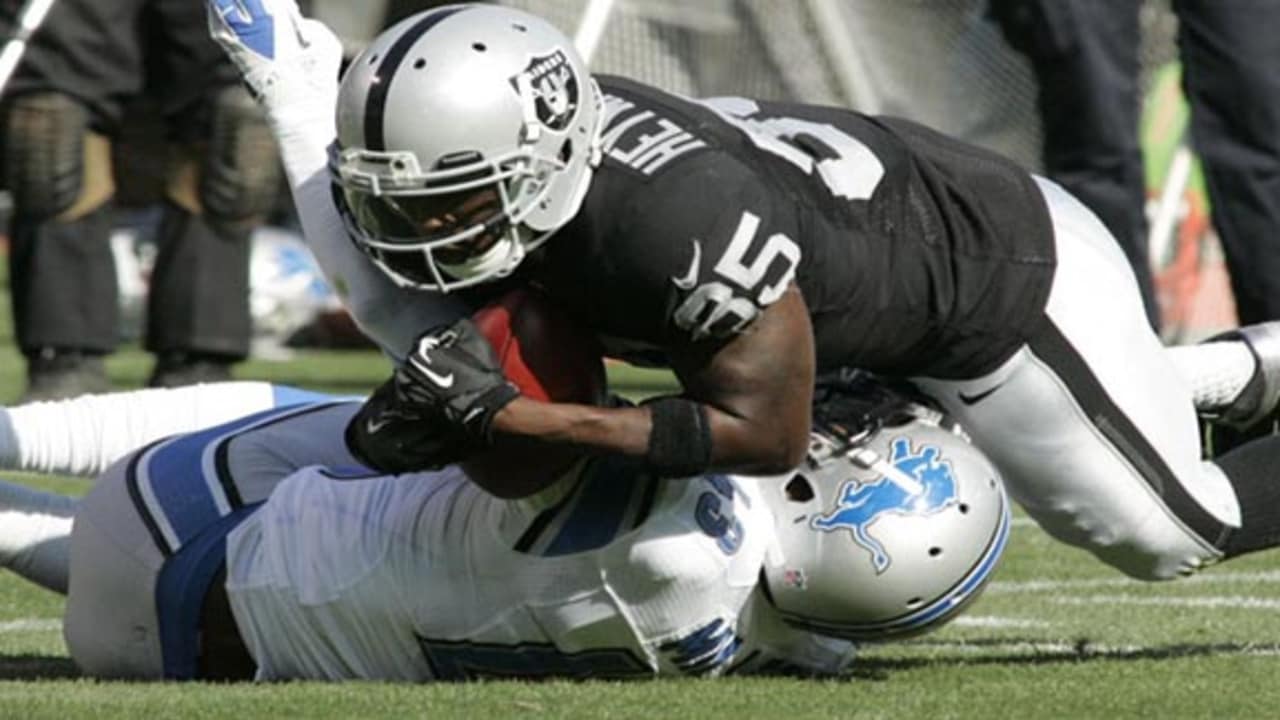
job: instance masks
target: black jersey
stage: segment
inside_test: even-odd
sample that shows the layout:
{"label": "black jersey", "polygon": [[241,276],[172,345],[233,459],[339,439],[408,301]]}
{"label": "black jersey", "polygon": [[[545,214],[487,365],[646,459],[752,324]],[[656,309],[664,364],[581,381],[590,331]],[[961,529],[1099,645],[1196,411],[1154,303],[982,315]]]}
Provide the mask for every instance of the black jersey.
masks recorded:
{"label": "black jersey", "polygon": [[605,155],[578,215],[544,246],[544,257],[528,269],[534,280],[597,331],[616,355],[661,361],[661,348],[740,332],[795,279],[811,312],[820,371],[850,365],[888,374],[966,377],[991,371],[1020,345],[1046,303],[1054,265],[1052,229],[1046,208],[1031,176],[1010,162],[903,120],[865,116],[848,110],[735,99],[694,102],[621,78],[601,77],[606,99]]}

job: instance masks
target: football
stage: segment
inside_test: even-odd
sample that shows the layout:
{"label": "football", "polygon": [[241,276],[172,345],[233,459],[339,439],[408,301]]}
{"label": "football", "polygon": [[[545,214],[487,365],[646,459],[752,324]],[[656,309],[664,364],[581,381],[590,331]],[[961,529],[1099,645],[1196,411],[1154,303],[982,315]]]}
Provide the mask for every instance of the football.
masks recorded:
{"label": "football", "polygon": [[509,292],[474,313],[472,319],[495,350],[501,369],[525,396],[542,401],[594,404],[603,401],[606,382],[600,348],[594,336],[581,327],[543,295],[531,289],[521,288]]}
{"label": "football", "polygon": [[[544,296],[534,290],[522,288],[509,292],[473,314],[472,319],[494,349],[501,369],[526,397],[545,402],[600,404],[605,400],[607,385],[601,351],[597,339]],[[557,477],[580,455],[571,448],[555,447],[515,438],[498,437],[492,448],[462,463],[463,468],[475,483],[494,494],[508,497],[521,496],[544,486]]]}

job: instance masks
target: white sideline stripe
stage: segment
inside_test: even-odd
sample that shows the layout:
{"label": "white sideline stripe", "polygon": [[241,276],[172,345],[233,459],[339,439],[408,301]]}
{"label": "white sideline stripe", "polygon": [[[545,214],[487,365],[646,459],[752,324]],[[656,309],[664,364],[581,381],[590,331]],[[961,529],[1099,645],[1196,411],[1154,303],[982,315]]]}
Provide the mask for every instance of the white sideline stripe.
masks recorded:
{"label": "white sideline stripe", "polygon": [[1096,588],[1149,587],[1175,587],[1181,585],[1246,583],[1280,583],[1280,570],[1259,572],[1213,573],[1201,574],[1179,579],[1170,583],[1153,583],[1122,577],[1063,580],[994,581],[987,587],[987,592],[1007,593],[1056,591],[1062,590]]}
{"label": "white sideline stripe", "polygon": [[958,626],[988,628],[1015,628],[1028,629],[1033,628],[1040,629],[1052,627],[1051,623],[1039,620],[992,616],[962,615],[954,619],[953,624]]}
{"label": "white sideline stripe", "polygon": [[[1076,642],[1056,641],[1031,642],[1026,641],[1012,641],[1005,643],[990,643],[974,644],[962,642],[944,644],[947,648],[966,653],[988,655],[998,652],[1010,652],[1034,654],[1057,654],[1089,656],[1129,655],[1155,649],[1151,646],[1137,645],[1112,645],[1089,642],[1083,645]],[[1260,645],[1258,646],[1241,646],[1224,655],[1273,657],[1280,656],[1280,647],[1273,645]]]}
{"label": "white sideline stripe", "polygon": [[1064,597],[1051,599],[1055,604],[1072,605],[1132,605],[1174,607],[1249,609],[1272,610],[1280,609],[1280,599],[1276,599],[1242,596],[1159,597],[1127,595],[1094,595],[1081,597]]}
{"label": "white sideline stripe", "polygon": [[60,630],[63,622],[59,619],[41,618],[23,618],[15,620],[0,622],[0,633],[10,633]]}

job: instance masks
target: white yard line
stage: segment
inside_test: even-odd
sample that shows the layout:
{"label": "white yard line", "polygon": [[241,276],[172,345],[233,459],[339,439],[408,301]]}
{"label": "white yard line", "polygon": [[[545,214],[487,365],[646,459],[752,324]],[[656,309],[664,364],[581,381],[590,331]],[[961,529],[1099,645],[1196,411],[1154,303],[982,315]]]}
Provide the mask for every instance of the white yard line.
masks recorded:
{"label": "white yard line", "polygon": [[[1113,645],[1104,643],[1067,641],[1035,641],[1013,640],[1008,642],[995,642],[985,641],[981,643],[954,642],[936,643],[946,649],[974,655],[991,655],[999,653],[1019,653],[1045,655],[1097,656],[1123,656],[1162,650],[1159,646],[1137,645]],[[1229,652],[1217,652],[1214,654],[1265,657],[1280,656],[1280,647],[1273,644],[1261,644],[1256,646],[1240,645]]]}
{"label": "white yard line", "polygon": [[1280,609],[1280,599],[1239,596],[1166,597],[1119,594],[1120,595],[1094,595],[1075,597],[1060,597],[1050,599],[1054,604],[1071,605],[1128,605],[1174,607],[1246,609],[1271,610]]}
{"label": "white yard line", "polygon": [[1067,580],[1036,579],[1024,581],[992,581],[986,592],[1005,593],[1029,593],[1077,589],[1100,588],[1140,587],[1159,588],[1172,588],[1183,585],[1247,583],[1280,583],[1280,571],[1216,573],[1195,575],[1168,583],[1150,583],[1122,577],[1098,578]]}
{"label": "white yard line", "polygon": [[994,616],[962,615],[954,619],[953,624],[957,626],[999,629],[1042,629],[1051,627],[1052,623],[1040,620]]}
{"label": "white yard line", "polygon": [[62,620],[53,618],[21,618],[19,619],[0,622],[0,634],[40,631],[47,631],[62,630]]}

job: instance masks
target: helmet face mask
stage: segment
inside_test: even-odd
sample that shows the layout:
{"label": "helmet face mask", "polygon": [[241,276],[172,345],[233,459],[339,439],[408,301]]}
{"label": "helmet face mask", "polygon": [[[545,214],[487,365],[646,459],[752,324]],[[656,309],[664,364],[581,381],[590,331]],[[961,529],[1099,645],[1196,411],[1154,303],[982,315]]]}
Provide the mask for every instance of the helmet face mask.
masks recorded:
{"label": "helmet face mask", "polygon": [[[513,271],[522,259],[577,213],[598,160],[603,117],[603,97],[566,37],[539,18],[499,6],[465,5],[439,8],[411,17],[382,34],[353,64],[341,83],[338,105],[338,140],[330,150],[329,170],[340,190],[339,203],[355,242],[399,285],[443,291],[497,279]],[[446,216],[473,194],[486,192],[496,200],[494,212]]]}
{"label": "helmet face mask", "polygon": [[419,184],[410,192],[370,192],[365,187],[379,187],[378,176],[367,177],[366,182],[353,182],[342,185],[336,199],[349,233],[382,271],[400,285],[417,288],[448,290],[485,281],[489,277],[477,277],[471,282],[454,278],[475,276],[454,268],[466,269],[469,263],[482,263],[492,267],[494,276],[505,275],[518,264],[527,249],[511,223],[510,205],[505,186],[487,173],[476,180],[448,185],[442,190]]}
{"label": "helmet face mask", "polygon": [[895,640],[930,631],[955,617],[986,586],[1002,554],[1009,532],[1009,505],[997,470],[939,412],[906,400],[873,408],[873,416],[857,418],[828,417],[816,426],[808,462],[772,497],[779,556],[765,567],[764,578],[770,600],[789,624],[824,635],[860,641]]}

